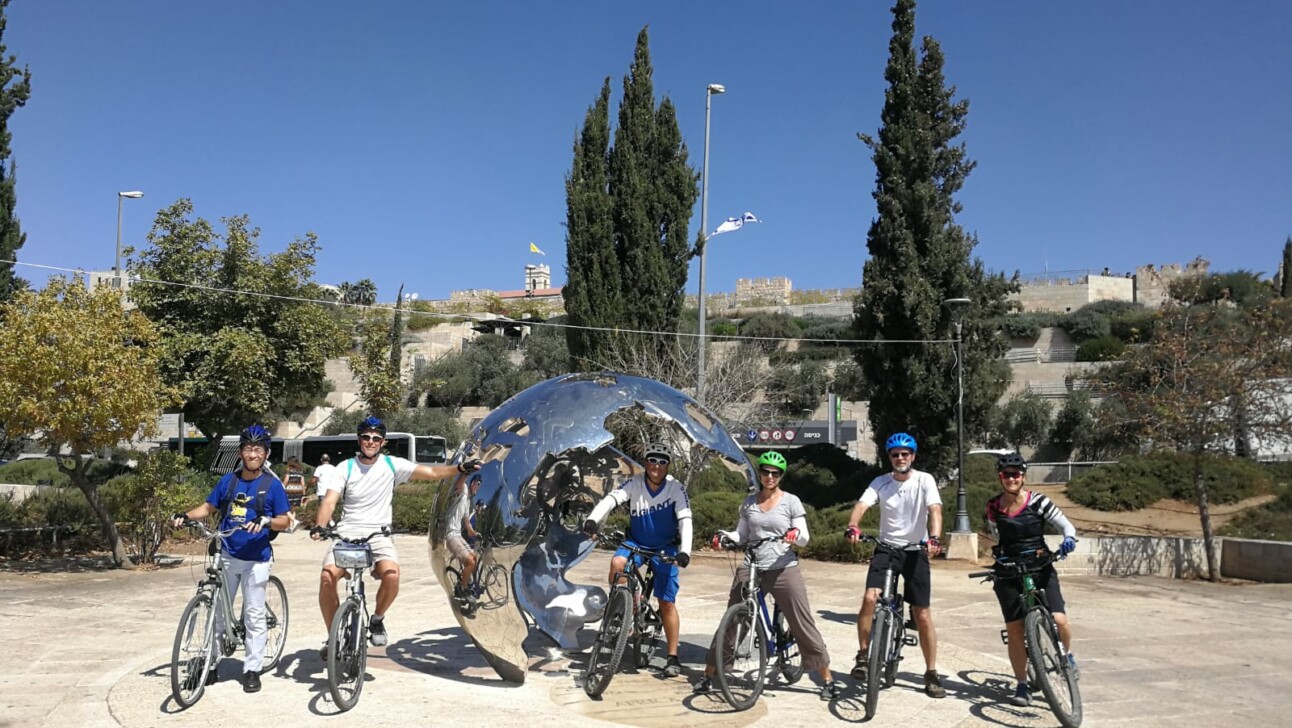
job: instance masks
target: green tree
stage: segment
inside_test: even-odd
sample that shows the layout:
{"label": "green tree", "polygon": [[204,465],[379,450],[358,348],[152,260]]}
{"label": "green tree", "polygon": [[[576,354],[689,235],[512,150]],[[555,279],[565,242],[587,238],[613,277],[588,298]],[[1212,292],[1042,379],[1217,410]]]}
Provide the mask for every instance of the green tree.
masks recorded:
{"label": "green tree", "polygon": [[1260,306],[1274,296],[1276,292],[1271,282],[1260,280],[1260,274],[1245,270],[1215,273],[1209,275],[1185,277],[1172,282],[1169,288],[1170,296],[1178,301],[1188,304],[1227,302],[1242,306]]}
{"label": "green tree", "polygon": [[[10,161],[12,135],[8,128],[9,120],[15,111],[25,105],[30,95],[31,74],[28,67],[17,68],[17,56],[8,54],[3,38],[7,23],[6,11],[10,0],[0,0],[0,261],[13,261],[26,239],[16,215],[17,198],[16,189],[16,162]],[[14,275],[12,262],[0,262],[0,302],[10,300],[16,288],[24,288],[24,283]]]}
{"label": "green tree", "polygon": [[530,334],[524,340],[524,359],[520,368],[528,372],[532,372],[537,380],[545,380],[569,372],[570,355],[565,331],[556,326],[540,325],[532,327]]}
{"label": "green tree", "polygon": [[893,431],[908,430],[919,439],[921,465],[935,472],[947,469],[955,459],[957,387],[953,346],[917,342],[947,338],[952,333],[953,313],[942,300],[967,296],[973,302],[963,316],[964,378],[964,420],[967,433],[980,432],[989,411],[1008,383],[1008,369],[1000,360],[1009,344],[1000,334],[998,321],[1009,309],[1006,296],[1017,289],[1017,282],[986,271],[981,261],[971,255],[978,241],[954,222],[961,205],[954,199],[974,165],[962,144],[954,143],[965,126],[969,103],[954,100],[954,88],[946,86],[943,74],[944,57],[937,41],[925,36],[919,60],[914,47],[914,0],[898,0],[893,9],[893,33],[885,76],[888,85],[877,138],[858,134],[871,150],[876,172],[875,198],[878,214],[867,234],[868,257],[863,270],[864,286],[854,305],[856,338],[880,343],[856,348],[856,358],[869,386],[869,418],[878,448]]}
{"label": "green tree", "polygon": [[348,357],[348,364],[360,386],[360,395],[366,404],[369,413],[384,418],[401,407],[404,396],[404,387],[400,379],[399,358],[401,350],[393,331],[398,322],[398,312],[393,320],[385,311],[366,311],[359,327],[359,348]]}
{"label": "green tree", "polygon": [[[624,80],[613,146],[607,149],[609,84],[605,82],[596,103],[589,109],[567,183],[567,276],[575,295],[566,298],[570,324],[662,332],[677,331],[692,250],[688,238],[689,219],[698,195],[697,175],[690,166],[672,102],[666,95],[656,106],[647,28],[638,34],[633,62]],[[593,368],[606,346],[648,346],[662,353],[675,346],[670,336],[599,337],[577,330],[570,334],[570,350],[580,368]],[[605,248],[607,231],[613,244],[614,265]]]}
{"label": "green tree", "polygon": [[377,287],[371,279],[365,278],[355,282],[342,282],[338,288],[341,300],[346,303],[365,306],[375,304],[377,297]]}
{"label": "green tree", "polygon": [[755,339],[746,343],[765,353],[777,349],[781,342],[776,339],[794,339],[800,336],[801,331],[795,324],[792,318],[787,315],[778,313],[770,314],[754,314],[744,321],[739,328],[739,336]]}
{"label": "green tree", "polygon": [[613,201],[609,192],[609,149],[610,139],[609,116],[610,80],[608,76],[595,103],[588,109],[582,130],[574,145],[574,162],[565,182],[567,199],[566,247],[567,255],[567,282],[563,289],[563,298],[570,327],[565,329],[569,351],[576,369],[590,369],[590,358],[607,346],[611,339],[609,333],[592,328],[614,328],[620,323],[621,301],[619,262],[614,243]]}
{"label": "green tree", "polygon": [[189,459],[168,450],[160,449],[141,457],[134,473],[113,479],[106,491],[114,513],[118,514],[128,523],[127,536],[140,563],[153,563],[158,550],[167,535],[171,533],[171,518],[174,513],[186,511],[207,497],[206,480],[189,469]]}
{"label": "green tree", "polygon": [[1002,437],[1009,447],[1017,451],[1025,447],[1034,447],[1041,444],[1048,436],[1053,416],[1050,407],[1042,397],[1028,390],[1012,398],[1002,407],[1000,427]]}
{"label": "green tree", "polygon": [[1292,321],[1292,304],[1279,298],[1264,305],[1238,308],[1214,304],[1192,305],[1170,302],[1161,309],[1151,340],[1131,350],[1123,362],[1097,370],[1091,378],[1120,404],[1120,411],[1107,426],[1131,429],[1156,448],[1191,454],[1194,465],[1194,486],[1206,550],[1209,576],[1214,581],[1219,575],[1203,465],[1208,453],[1231,451],[1237,432],[1267,445],[1292,440],[1292,352],[1285,337]]}
{"label": "green tree", "polygon": [[1286,299],[1292,297],[1292,234],[1287,239],[1283,250],[1282,263],[1280,269],[1280,281],[1279,288],[1280,296]]}
{"label": "green tree", "polygon": [[1089,439],[1094,425],[1093,406],[1089,395],[1081,391],[1071,391],[1068,395],[1059,411],[1056,415],[1048,437],[1049,444],[1064,458],[1071,458],[1076,451],[1082,448]]}
{"label": "green tree", "polygon": [[5,336],[0,337],[0,404],[9,432],[34,437],[53,454],[67,448],[71,455],[58,458],[58,468],[85,495],[117,566],[131,566],[111,512],[87,473],[89,454],[145,434],[154,434],[161,409],[177,401],[175,389],[163,383],[159,373],[162,353],[155,328],[140,312],[123,310],[119,293],[107,288],[88,292],[80,282],[56,278],[41,292],[22,291],[0,309]]}
{"label": "green tree", "polygon": [[282,252],[262,256],[259,250],[259,230],[251,227],[247,216],[224,217],[225,233],[219,235],[205,219],[192,217],[192,202],[184,198],[157,213],[145,250],[131,252],[131,271],[142,279],[131,288],[130,297],[161,332],[163,380],[178,388],[186,398],[182,413],[211,440],[245,426],[248,422],[270,420],[318,403],[328,390],[323,368],[326,360],[344,351],[343,333],[326,305],[311,302],[327,296],[312,278],[319,243],[312,233],[290,242]]}
{"label": "green tree", "polygon": [[828,391],[830,380],[826,370],[826,363],[819,361],[808,361],[796,364],[783,364],[773,367],[766,386],[766,397],[776,408],[777,412],[783,416],[806,419],[817,407]]}
{"label": "green tree", "polygon": [[509,358],[509,344],[502,336],[486,335],[464,344],[460,351],[448,353],[423,368],[418,380],[418,386],[425,386],[427,407],[442,407],[455,410],[464,406],[480,406],[495,407],[536,380],[535,376],[526,379]]}

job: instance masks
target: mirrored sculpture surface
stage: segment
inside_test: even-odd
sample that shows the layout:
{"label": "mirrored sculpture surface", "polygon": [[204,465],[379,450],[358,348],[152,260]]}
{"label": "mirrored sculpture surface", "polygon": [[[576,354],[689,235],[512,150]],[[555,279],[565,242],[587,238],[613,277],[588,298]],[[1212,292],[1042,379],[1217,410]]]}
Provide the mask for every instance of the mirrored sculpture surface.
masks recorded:
{"label": "mirrored sculpture surface", "polygon": [[[752,481],[752,472],[741,448],[711,413],[689,396],[657,381],[618,373],[567,374],[538,384],[504,402],[473,429],[454,459],[478,458],[484,463],[478,473],[449,482],[441,490],[433,512],[429,541],[432,565],[460,623],[494,669],[506,680],[523,683],[528,660],[521,645],[532,625],[562,648],[576,648],[578,630],[600,619],[607,598],[604,586],[569,583],[565,572],[588,555],[594,546],[578,529],[597,502],[624,479],[642,468],[628,453],[641,443],[616,443],[606,422],[617,415],[630,415],[656,426],[686,460],[714,456]],[[464,562],[475,561],[474,575],[463,577]]]}

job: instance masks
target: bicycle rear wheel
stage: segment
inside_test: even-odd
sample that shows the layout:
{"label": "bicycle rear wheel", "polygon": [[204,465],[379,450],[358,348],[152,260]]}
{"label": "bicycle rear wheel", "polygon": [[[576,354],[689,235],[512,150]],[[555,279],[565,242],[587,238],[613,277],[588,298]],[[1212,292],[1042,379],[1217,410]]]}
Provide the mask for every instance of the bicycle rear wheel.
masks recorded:
{"label": "bicycle rear wheel", "polygon": [[736,710],[746,710],[755,704],[764,689],[768,659],[767,640],[764,627],[753,606],[747,601],[730,606],[720,621],[714,645],[717,683],[726,701]]}
{"label": "bicycle rear wheel", "polygon": [[597,698],[605,691],[618,668],[627,644],[629,629],[633,619],[633,601],[631,592],[625,587],[620,586],[612,590],[597,636],[589,652],[588,663],[583,685],[585,693],[590,697]]}
{"label": "bicycle rear wheel", "polygon": [[203,694],[209,672],[215,669],[216,656],[214,652],[215,639],[214,614],[211,595],[205,592],[198,592],[187,604],[182,614],[173,643],[170,677],[173,698],[180,707],[187,708],[195,704]]}
{"label": "bicycle rear wheel", "polygon": [[330,632],[328,648],[328,685],[334,701],[342,711],[350,710],[358,702],[363,686],[366,669],[367,647],[366,641],[367,621],[360,601],[347,599],[339,608],[334,618]]}
{"label": "bicycle rear wheel", "polygon": [[890,648],[893,626],[893,614],[882,604],[876,604],[869,646],[867,654],[867,681],[865,697],[865,714],[868,720],[876,714],[879,692],[884,679],[884,673]]}
{"label": "bicycle rear wheel", "polygon": [[1082,706],[1076,675],[1059,640],[1057,628],[1050,613],[1041,607],[1027,612],[1024,626],[1026,635],[1029,661],[1036,679],[1052,710],[1064,728],[1078,728],[1082,720]]}
{"label": "bicycle rear wheel", "polygon": [[797,644],[789,629],[787,619],[782,611],[776,609],[773,623],[775,651],[777,664],[781,674],[788,684],[795,684],[802,676],[804,672],[802,666],[801,653]]}
{"label": "bicycle rear wheel", "polygon": [[485,598],[481,604],[482,609],[496,609],[508,603],[509,595],[509,576],[505,567],[496,563],[491,563],[484,567],[482,586]]}
{"label": "bicycle rear wheel", "polygon": [[289,607],[285,588],[281,580],[275,576],[270,576],[266,589],[265,608],[267,637],[264,661],[262,665],[262,672],[269,672],[277,666],[284,648],[288,632],[289,614]]}

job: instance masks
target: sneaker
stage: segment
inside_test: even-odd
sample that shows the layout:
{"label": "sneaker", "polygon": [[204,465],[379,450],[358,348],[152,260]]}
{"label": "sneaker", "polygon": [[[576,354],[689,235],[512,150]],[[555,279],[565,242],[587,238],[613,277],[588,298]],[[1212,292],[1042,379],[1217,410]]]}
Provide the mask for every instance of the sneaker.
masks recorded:
{"label": "sneaker", "polygon": [[946,697],[946,692],[936,671],[929,670],[925,673],[924,680],[924,690],[929,697],[941,699]]}
{"label": "sneaker", "polygon": [[245,693],[254,693],[260,691],[261,687],[261,681],[258,671],[250,671],[243,674],[243,688]]}
{"label": "sneaker", "polygon": [[1031,701],[1030,692],[1026,683],[1019,683],[1009,701],[1013,705],[1023,707],[1030,705]]}
{"label": "sneaker", "polygon": [[216,664],[212,664],[207,674],[205,681],[205,685],[208,686],[214,685],[218,680],[218,672]]}
{"label": "sneaker", "polygon": [[693,693],[698,694],[707,694],[711,692],[713,687],[711,677],[706,675],[701,677],[693,686]]}
{"label": "sneaker", "polygon": [[669,655],[666,662],[663,672],[664,677],[675,677],[681,674],[682,669],[679,661],[677,655]]}
{"label": "sneaker", "polygon": [[384,624],[384,618],[379,616],[374,616],[371,620],[369,626],[369,638],[373,646],[381,647],[386,645],[388,641],[386,630]]}
{"label": "sneaker", "polygon": [[865,683],[867,680],[868,667],[867,662],[867,657],[865,651],[858,651],[856,658],[855,663],[849,675],[859,683]]}
{"label": "sneaker", "polygon": [[329,649],[328,651],[329,643],[326,639],[324,643],[318,652],[318,653],[321,660],[326,663],[328,660]]}
{"label": "sneaker", "polygon": [[842,688],[841,684],[833,680],[829,680],[821,686],[819,695],[821,700],[826,701],[831,701],[839,699],[842,693]]}

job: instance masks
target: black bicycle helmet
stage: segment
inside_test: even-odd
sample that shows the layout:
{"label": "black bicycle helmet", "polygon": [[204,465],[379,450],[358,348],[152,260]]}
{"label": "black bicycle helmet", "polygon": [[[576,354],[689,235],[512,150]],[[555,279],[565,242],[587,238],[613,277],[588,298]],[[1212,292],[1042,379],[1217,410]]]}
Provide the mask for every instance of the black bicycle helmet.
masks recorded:
{"label": "black bicycle helmet", "polygon": [[997,471],[1002,472],[1007,469],[1015,469],[1026,472],[1028,466],[1027,462],[1019,452],[1011,452],[1000,456],[997,461]]}
{"label": "black bicycle helmet", "polygon": [[382,420],[373,416],[369,416],[360,422],[357,427],[357,435],[361,435],[367,432],[377,432],[384,438],[387,433],[386,426]]}

